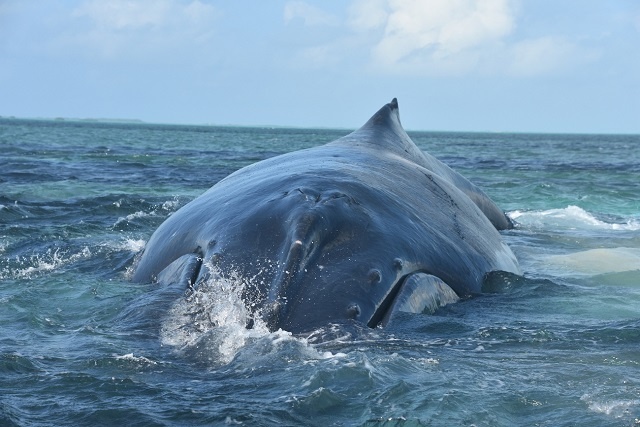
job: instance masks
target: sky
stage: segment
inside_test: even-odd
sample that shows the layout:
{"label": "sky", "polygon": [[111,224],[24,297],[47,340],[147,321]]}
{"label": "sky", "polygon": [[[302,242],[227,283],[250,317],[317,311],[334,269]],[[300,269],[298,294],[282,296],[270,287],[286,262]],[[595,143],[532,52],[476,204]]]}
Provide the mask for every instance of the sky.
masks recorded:
{"label": "sky", "polygon": [[357,128],[384,104],[397,96],[403,125],[410,130],[515,132],[640,133],[640,0],[273,0],[0,0],[0,115],[33,118],[90,118],[135,119],[155,123]]}

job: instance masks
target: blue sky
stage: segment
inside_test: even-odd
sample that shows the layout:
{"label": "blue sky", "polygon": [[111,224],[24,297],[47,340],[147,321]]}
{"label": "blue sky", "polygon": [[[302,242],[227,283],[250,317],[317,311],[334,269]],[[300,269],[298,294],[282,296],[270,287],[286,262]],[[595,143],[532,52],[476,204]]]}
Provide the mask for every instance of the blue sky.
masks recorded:
{"label": "blue sky", "polygon": [[24,117],[127,118],[161,123],[307,126],[357,128],[383,104],[397,96],[405,128],[417,130],[610,133],[640,133],[640,2],[635,0],[374,0],[282,1],[248,0],[226,1],[188,0],[0,0],[0,115]]}

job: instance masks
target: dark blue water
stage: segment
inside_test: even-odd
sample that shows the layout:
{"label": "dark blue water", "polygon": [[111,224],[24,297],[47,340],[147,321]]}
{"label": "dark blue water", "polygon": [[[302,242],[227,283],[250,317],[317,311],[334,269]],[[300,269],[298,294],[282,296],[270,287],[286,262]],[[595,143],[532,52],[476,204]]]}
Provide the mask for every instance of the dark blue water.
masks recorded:
{"label": "dark blue water", "polygon": [[441,308],[435,315],[406,315],[387,329],[329,328],[301,337],[242,327],[243,308],[234,297],[210,290],[186,297],[179,292],[129,282],[132,263],[156,227],[177,209],[238,168],[281,153],[324,143],[348,133],[331,130],[201,127],[31,121],[0,119],[0,425],[378,425],[382,426],[419,425],[574,425],[627,426],[640,424],[640,136],[412,133],[413,141],[485,189],[520,225],[503,236],[518,258],[526,277],[496,277],[480,296]]}

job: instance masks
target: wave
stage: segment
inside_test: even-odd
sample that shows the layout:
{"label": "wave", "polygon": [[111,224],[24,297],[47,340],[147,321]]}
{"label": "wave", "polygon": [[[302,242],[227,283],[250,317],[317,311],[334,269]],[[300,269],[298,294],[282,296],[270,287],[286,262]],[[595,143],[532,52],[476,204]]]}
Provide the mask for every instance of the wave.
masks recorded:
{"label": "wave", "polygon": [[86,246],[72,253],[67,250],[59,248],[49,248],[43,253],[38,253],[27,256],[18,256],[10,260],[0,271],[0,279],[21,279],[30,278],[58,270],[63,267],[81,260],[91,257],[94,253]]}
{"label": "wave", "polygon": [[508,213],[508,216],[523,226],[533,228],[555,228],[575,230],[574,229],[637,231],[640,230],[640,219],[636,218],[628,218],[622,219],[622,222],[609,222],[599,219],[591,213],[577,206],[571,205],[565,208],[539,211],[528,211],[516,210]]}
{"label": "wave", "polygon": [[155,212],[151,212],[149,213],[141,211],[136,212],[128,215],[124,217],[120,217],[114,224],[113,226],[114,228],[120,226],[121,224],[130,222],[136,219],[138,219],[153,216],[155,215]]}
{"label": "wave", "polygon": [[95,261],[99,267],[105,259],[116,259],[119,253],[127,266],[130,258],[140,252],[146,244],[145,240],[126,237],[119,237],[118,239],[105,241],[101,243],[88,245],[80,244],[53,242],[46,247],[34,248],[32,253],[10,256],[6,256],[7,248],[11,249],[8,244],[0,241],[0,254],[6,255],[0,258],[0,280],[11,279],[30,279],[57,272],[70,268],[77,268],[81,263]]}
{"label": "wave", "polygon": [[570,205],[565,208],[533,211],[512,211],[507,214],[517,223],[515,240],[519,248],[519,258],[523,270],[541,272],[547,275],[563,278],[596,278],[604,284],[626,285],[635,281],[640,270],[640,217],[636,216],[618,217],[595,214],[577,206]]}
{"label": "wave", "polygon": [[[180,198],[176,197],[158,204],[148,204],[136,207],[141,208],[132,213],[119,217],[111,226],[112,230],[126,231],[145,228],[148,224],[154,224],[158,218],[165,219],[172,214],[186,202]],[[111,204],[119,209],[123,205],[123,200],[119,199]]]}

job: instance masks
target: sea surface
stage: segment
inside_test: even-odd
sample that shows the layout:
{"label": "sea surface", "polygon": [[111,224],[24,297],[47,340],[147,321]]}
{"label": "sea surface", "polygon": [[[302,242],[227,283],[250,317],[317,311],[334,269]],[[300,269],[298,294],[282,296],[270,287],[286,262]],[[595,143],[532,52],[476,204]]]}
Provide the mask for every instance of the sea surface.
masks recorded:
{"label": "sea surface", "polygon": [[201,292],[197,298],[166,292],[154,285],[130,282],[133,263],[154,230],[171,214],[234,170],[272,156],[329,142],[349,130],[210,127],[0,119],[0,426],[180,426],[184,425],[449,426],[639,426],[640,420],[640,136],[409,132],[416,143],[483,188],[519,225],[502,235],[520,261],[524,277],[507,277],[488,283],[482,294],[444,307],[432,315],[406,315],[385,329],[333,326],[301,336],[242,327],[243,305],[219,292]]}

